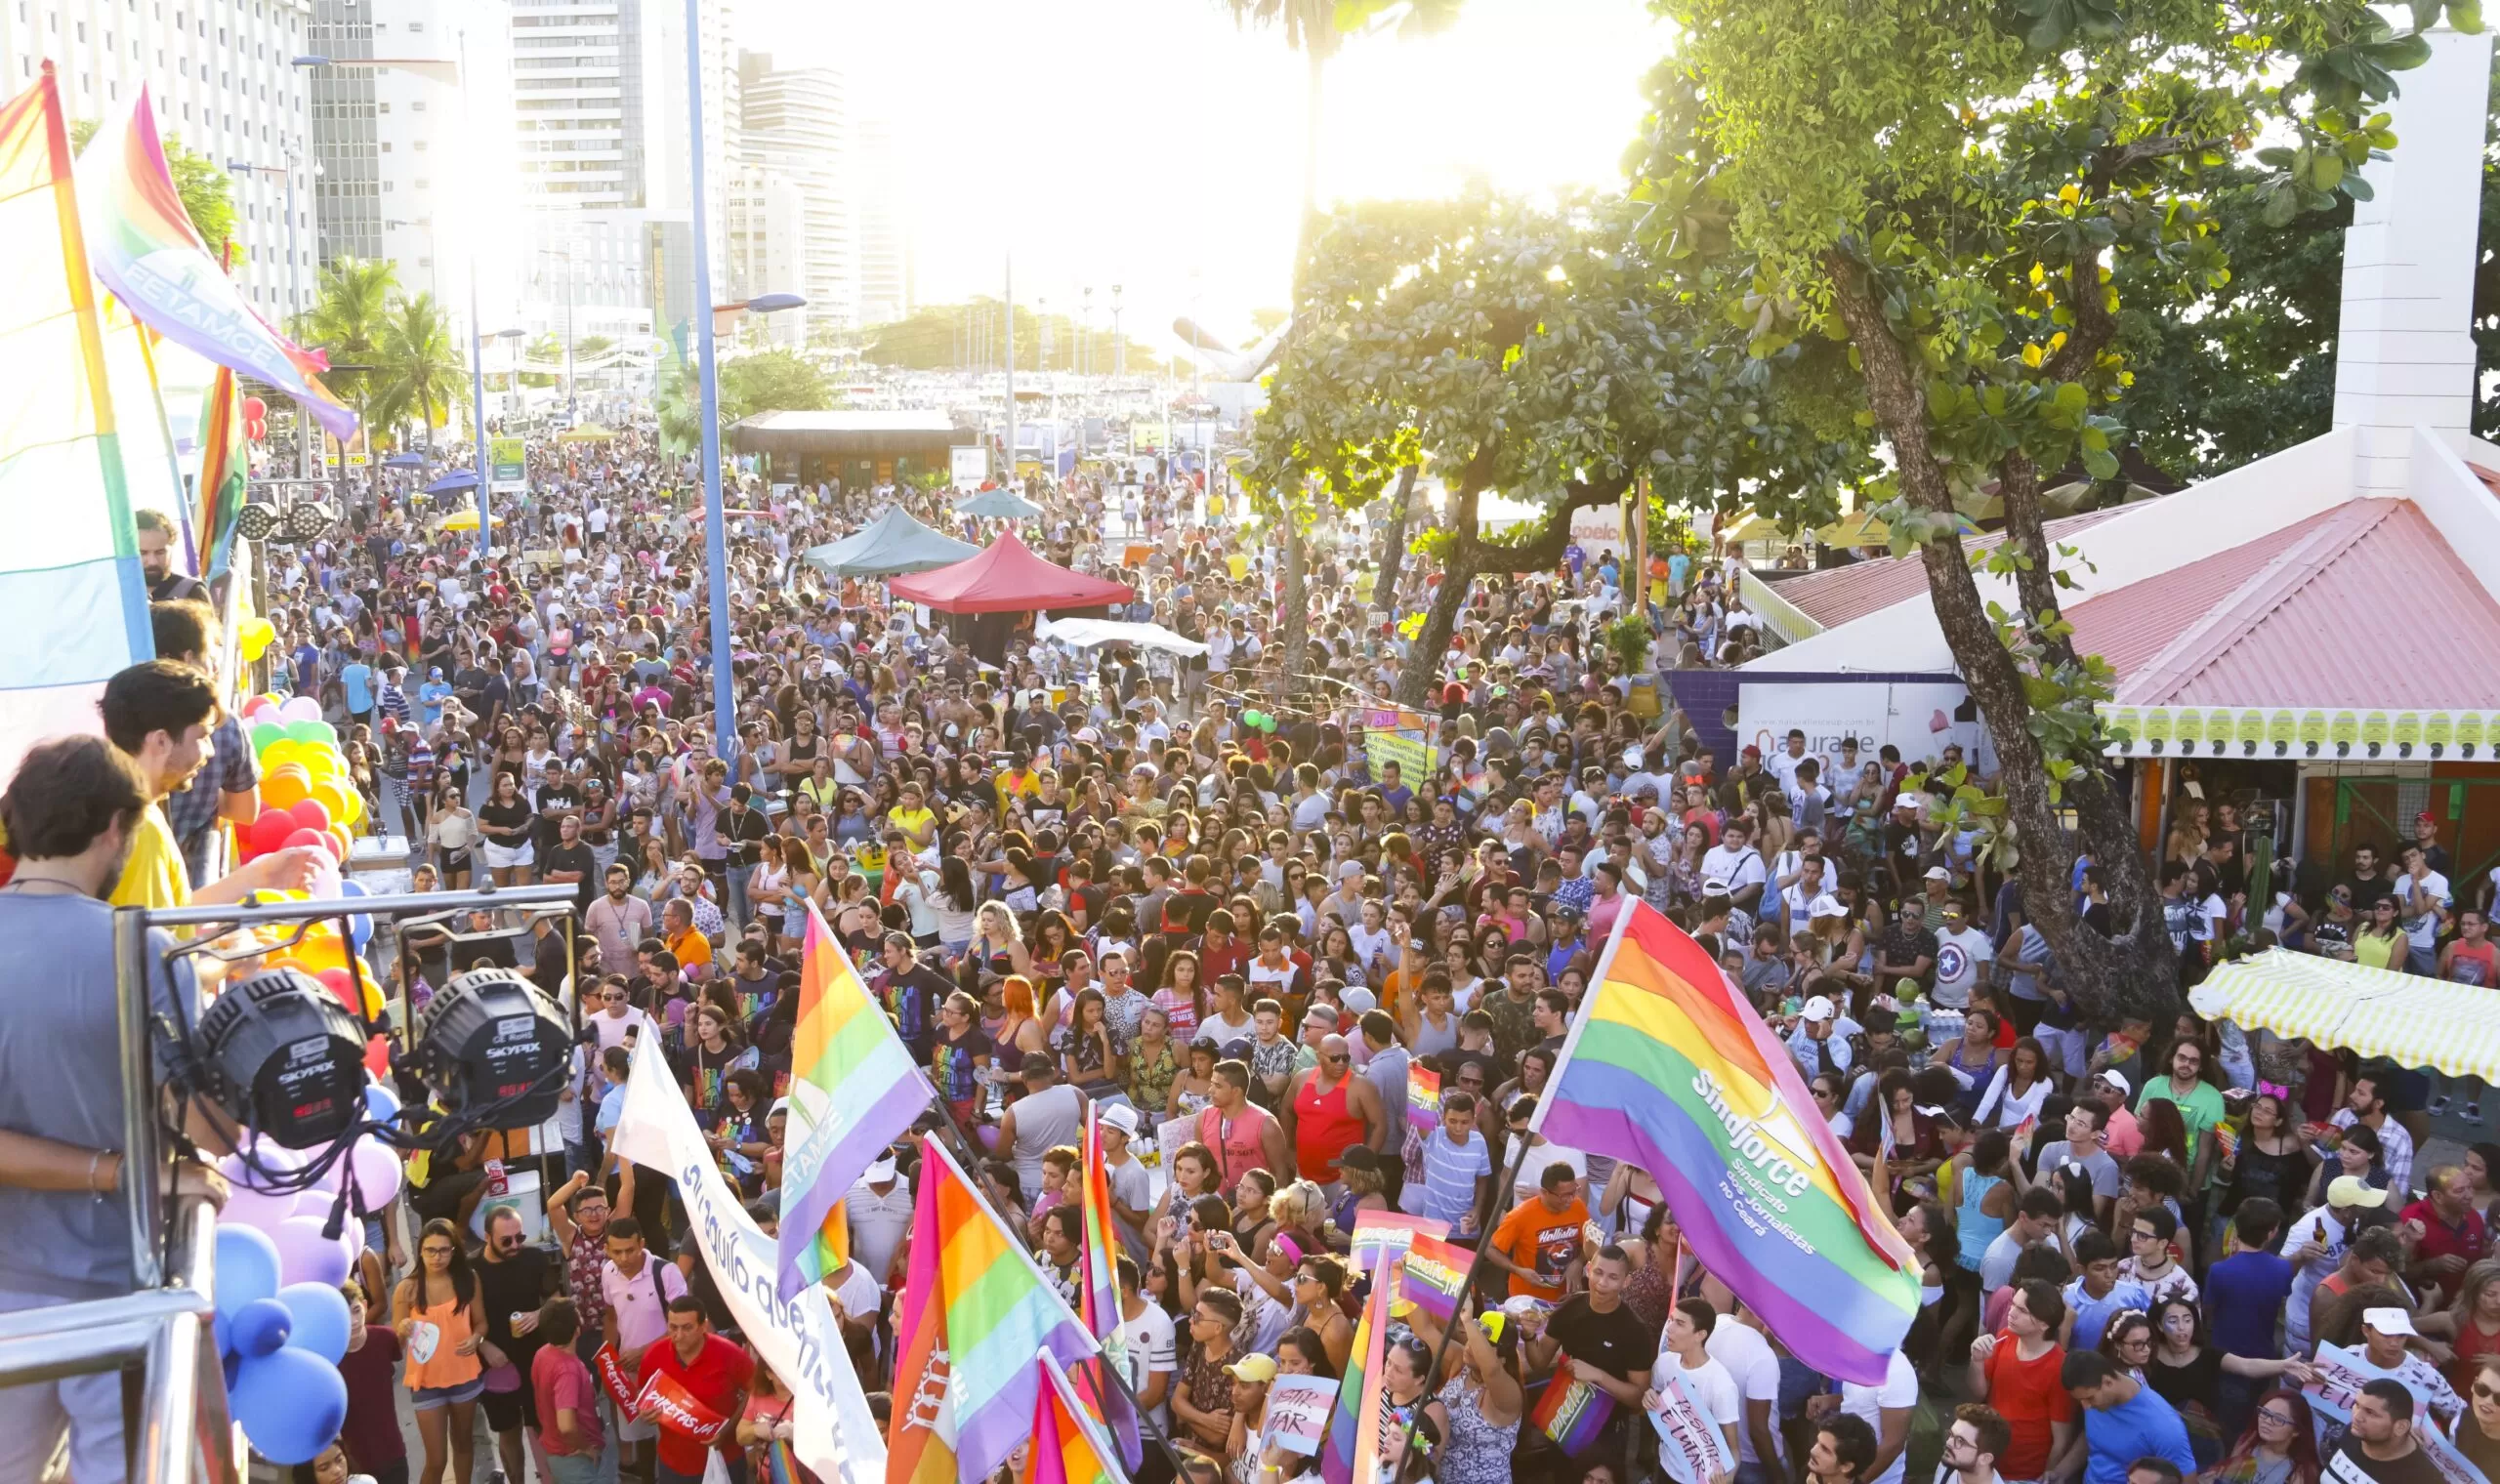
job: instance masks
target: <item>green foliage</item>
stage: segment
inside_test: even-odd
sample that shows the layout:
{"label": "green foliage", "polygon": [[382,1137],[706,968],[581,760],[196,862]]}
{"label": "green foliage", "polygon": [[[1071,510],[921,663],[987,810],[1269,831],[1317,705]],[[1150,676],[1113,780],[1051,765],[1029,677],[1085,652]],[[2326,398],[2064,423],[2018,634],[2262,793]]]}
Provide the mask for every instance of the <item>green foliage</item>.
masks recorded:
{"label": "green foliage", "polygon": [[[180,199],[199,235],[214,256],[234,235],[235,222],[231,177],[214,160],[184,147],[177,135],[163,135],[162,144]],[[70,132],[73,150],[83,150],[100,126],[96,120],[73,121]],[[263,245],[283,249],[283,227],[271,241]]]}
{"label": "green foliage", "polygon": [[[747,417],[766,411],[822,410],[836,405],[834,391],[821,370],[798,351],[778,348],[716,361],[717,409],[722,433]],[[700,435],[699,397],[696,360],[690,356],[682,366],[664,371],[659,380],[658,418],[663,437],[671,447],[694,448]]]}
{"label": "green foliage", "polygon": [[[1620,199],[1577,201],[1546,210],[1478,189],[1453,202],[1363,203],[1325,224],[1306,272],[1295,337],[1278,362],[1241,472],[1245,485],[1268,511],[1299,502],[1305,490],[1348,509],[1368,505],[1402,467],[1422,459],[1452,488],[1451,524],[1470,537],[1475,497],[1490,490],[1562,508],[1615,496],[1645,474],[1661,499],[1703,505],[1750,500],[1761,507],[1829,520],[1849,451],[1789,416],[1775,372],[1818,353],[1800,345],[1762,361],[1703,298],[1669,285],[1633,229],[1633,210]],[[1532,546],[1547,533],[1538,526],[1513,542]]]}
{"label": "green foliage", "polygon": [[323,350],[333,369],[322,377],[326,388],[349,403],[360,405],[369,399],[377,383],[381,345],[396,295],[396,270],[388,262],[341,257],[322,269],[312,308],[290,324],[288,333],[301,344]]}
{"label": "green foliage", "polygon": [[[987,361],[993,368],[1004,349],[999,300],[980,298],[962,304],[923,306],[908,317],[873,328],[862,355],[873,363],[922,370],[971,368],[976,331],[986,334]],[[1082,342],[1085,368],[1094,374],[1106,374],[1115,363],[1115,338],[1108,328],[1098,326],[1088,333],[1066,314],[1038,315],[1029,306],[1020,305],[1016,312],[1017,362],[1019,370],[1075,370]],[[1131,339],[1124,363],[1130,375],[1159,376],[1162,366],[1151,350]],[[1045,368],[1040,334],[1046,321],[1052,330],[1053,349]]]}
{"label": "green foliage", "polygon": [[410,416],[419,420],[427,447],[431,448],[432,430],[466,391],[467,367],[455,345],[448,318],[429,293],[394,301],[379,337],[377,366],[368,392],[373,420],[385,429]]}

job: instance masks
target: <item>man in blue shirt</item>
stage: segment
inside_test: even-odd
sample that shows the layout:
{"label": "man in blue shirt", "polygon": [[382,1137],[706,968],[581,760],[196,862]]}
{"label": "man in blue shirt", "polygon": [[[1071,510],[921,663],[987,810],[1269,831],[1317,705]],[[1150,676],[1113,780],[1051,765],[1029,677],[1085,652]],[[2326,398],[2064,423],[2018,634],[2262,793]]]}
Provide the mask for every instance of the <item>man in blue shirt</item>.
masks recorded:
{"label": "man in blue shirt", "polygon": [[339,676],[344,691],[347,708],[352,721],[371,724],[374,702],[372,691],[373,670],[360,656],[354,658],[342,668]]}
{"label": "man in blue shirt", "polygon": [[453,694],[453,687],[446,682],[439,666],[429,669],[428,680],[416,689],[422,716],[422,724],[429,729],[440,722],[444,704]]}
{"label": "man in blue shirt", "polygon": [[2075,1351],[2097,1348],[2109,1319],[2124,1309],[2148,1310],[2150,1297],[2141,1284],[2118,1278],[2118,1255],[2114,1243],[2104,1233],[2092,1229],[2081,1234],[2073,1244],[2073,1257],[2083,1272],[2062,1294],[2068,1307],[2067,1332],[2061,1340]]}
{"label": "man in blue shirt", "polygon": [[[2283,1312],[2298,1270],[2295,1264],[2276,1251],[2284,1219],[2281,1208],[2270,1198],[2244,1198],[2232,1219],[2240,1250],[2210,1267],[2203,1291],[2213,1342],[2223,1353],[2255,1360],[2277,1360],[2276,1321]],[[2243,1377],[2225,1370],[2219,1377],[2218,1417],[2226,1436],[2236,1437],[2243,1430],[2256,1399],[2276,1382],[2271,1378]]]}
{"label": "man in blue shirt", "polygon": [[2130,1464],[2140,1459],[2158,1458],[2174,1463],[2184,1477],[2197,1469],[2185,1422],[2170,1404],[2096,1349],[2070,1350],[2062,1364],[2061,1382],[2083,1412],[2088,1453],[2083,1484],[2127,1484]]}

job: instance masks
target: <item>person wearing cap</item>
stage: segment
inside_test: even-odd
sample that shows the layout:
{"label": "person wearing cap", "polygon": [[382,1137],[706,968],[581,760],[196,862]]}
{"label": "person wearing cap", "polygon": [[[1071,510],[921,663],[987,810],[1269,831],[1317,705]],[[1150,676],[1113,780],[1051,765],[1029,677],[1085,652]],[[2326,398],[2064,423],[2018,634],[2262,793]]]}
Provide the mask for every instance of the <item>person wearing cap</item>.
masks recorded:
{"label": "person wearing cap", "polygon": [[2339,1175],[2328,1183],[2326,1204],[2294,1219],[2285,1234],[2279,1251],[2297,1269],[2283,1313],[2286,1342],[2295,1353],[2309,1349],[2312,1304],[2322,1283],[2342,1269],[2363,1213],[2383,1207],[2388,1192],[2352,1175]]}
{"label": "person wearing cap", "polygon": [[1130,1145],[1144,1123],[1137,1107],[1123,1100],[1100,1106],[1097,1114],[1112,1218],[1130,1255],[1142,1260],[1151,1251],[1146,1235],[1148,1215],[1155,1201],[1147,1169],[1130,1153]]}
{"label": "person wearing cap", "polygon": [[2107,1120],[2104,1127],[2103,1146],[2112,1158],[2122,1162],[2142,1152],[2144,1140],[2139,1122],[2128,1106],[2133,1086],[2128,1077],[2117,1067],[2103,1069],[2088,1085],[2089,1093],[2107,1111]]}
{"label": "person wearing cap", "polygon": [[[850,1230],[852,1258],[876,1282],[888,1289],[898,1287],[901,1277],[898,1261],[905,1252],[915,1210],[912,1186],[891,1150],[873,1162],[849,1190],[843,1203]],[[774,1103],[774,1112],[786,1110],[787,1097]]]}
{"label": "person wearing cap", "polygon": [[1854,1065],[1854,1040],[1864,1029],[1852,1018],[1840,1014],[1832,999],[1816,994],[1806,1001],[1787,1039],[1787,1047],[1803,1077],[1810,1080],[1818,1073],[1827,1072],[1846,1076]]}
{"label": "person wearing cap", "polygon": [[1224,1366],[1223,1370],[1231,1381],[1231,1420],[1226,1446],[1227,1457],[1236,1460],[1259,1460],[1264,1450],[1262,1435],[1269,1385],[1278,1373],[1275,1360],[1266,1353],[1251,1352]]}

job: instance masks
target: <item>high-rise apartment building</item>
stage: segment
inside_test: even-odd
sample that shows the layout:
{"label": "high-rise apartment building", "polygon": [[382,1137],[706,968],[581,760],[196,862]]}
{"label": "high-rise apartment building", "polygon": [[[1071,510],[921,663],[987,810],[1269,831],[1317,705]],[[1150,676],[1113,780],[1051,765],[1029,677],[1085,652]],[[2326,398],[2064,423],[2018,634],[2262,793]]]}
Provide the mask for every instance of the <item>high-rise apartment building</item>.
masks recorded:
{"label": "high-rise apartment building", "polygon": [[729,208],[729,273],[720,280],[726,294],[742,299],[770,293],[798,293],[808,301],[805,309],[769,317],[763,332],[781,344],[804,344],[812,330],[851,328],[857,323],[858,278],[853,163],[849,157],[846,103],[841,74],[829,68],[775,69],[769,54],[740,53],[738,165]]}
{"label": "high-rise apartment building", "polygon": [[[64,108],[71,121],[100,121],[128,103],[142,86],[148,88],[161,132],[222,167],[233,162],[271,168],[236,173],[233,188],[236,222],[232,271],[252,304],[274,318],[294,311],[313,291],[314,205],[307,139],[308,85],[293,60],[306,52],[311,14],[306,0],[0,0],[0,62],[9,95],[35,84],[42,62],[53,61]],[[295,186],[293,222],[287,216],[289,176]]]}
{"label": "high-rise apartment building", "polygon": [[874,117],[861,119],[854,133],[856,172],[854,199],[859,256],[858,324],[873,325],[908,317],[916,303],[907,181],[891,123]]}

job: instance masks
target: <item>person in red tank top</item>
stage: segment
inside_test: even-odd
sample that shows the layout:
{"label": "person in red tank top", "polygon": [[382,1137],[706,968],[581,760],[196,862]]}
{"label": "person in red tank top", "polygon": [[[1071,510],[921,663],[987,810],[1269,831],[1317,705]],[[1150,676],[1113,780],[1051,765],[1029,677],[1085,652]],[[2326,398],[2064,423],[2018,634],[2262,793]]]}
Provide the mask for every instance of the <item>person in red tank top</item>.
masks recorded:
{"label": "person in red tank top", "polygon": [[1234,1058],[1217,1062],[1210,1086],[1211,1106],[1198,1115],[1197,1138],[1215,1155],[1219,1189],[1229,1191],[1250,1169],[1263,1169],[1281,1180],[1288,1175],[1288,1144],[1278,1120],[1247,1099],[1251,1074],[1246,1064]]}
{"label": "person in red tank top", "polygon": [[1374,1143],[1386,1114],[1377,1090],[1367,1079],[1353,1074],[1350,1048],[1344,1037],[1331,1034],[1318,1042],[1318,1066],[1296,1074],[1288,1089],[1282,1119],[1296,1154],[1299,1176],[1325,1185],[1339,1180],[1338,1162],[1346,1149],[1359,1143]]}

